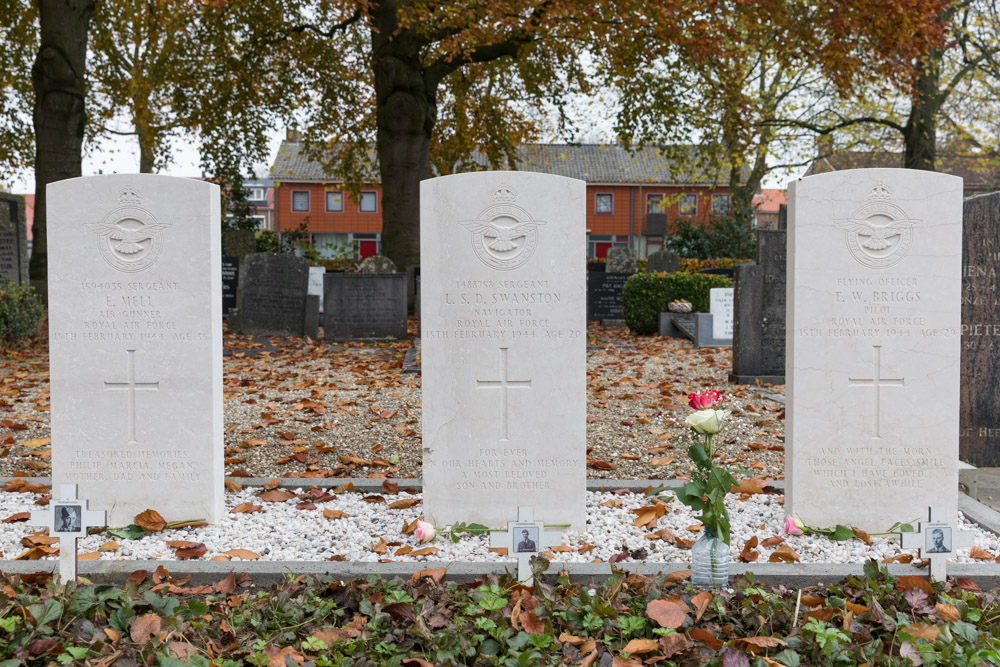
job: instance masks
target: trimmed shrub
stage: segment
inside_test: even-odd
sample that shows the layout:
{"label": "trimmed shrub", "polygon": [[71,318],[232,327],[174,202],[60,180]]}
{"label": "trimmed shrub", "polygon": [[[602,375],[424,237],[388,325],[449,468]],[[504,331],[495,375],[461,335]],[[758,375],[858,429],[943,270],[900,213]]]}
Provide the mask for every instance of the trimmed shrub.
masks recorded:
{"label": "trimmed shrub", "polygon": [[659,331],[659,314],[667,310],[667,304],[676,299],[682,299],[691,302],[694,312],[707,312],[709,308],[709,290],[713,288],[733,286],[729,279],[720,275],[677,272],[664,274],[636,273],[627,280],[623,289],[623,307],[625,320],[630,329],[638,334],[651,334]]}
{"label": "trimmed shrub", "polygon": [[40,298],[36,296],[29,287],[24,287],[4,279],[0,279],[0,348],[7,347],[21,340],[35,335],[39,332],[45,311]]}

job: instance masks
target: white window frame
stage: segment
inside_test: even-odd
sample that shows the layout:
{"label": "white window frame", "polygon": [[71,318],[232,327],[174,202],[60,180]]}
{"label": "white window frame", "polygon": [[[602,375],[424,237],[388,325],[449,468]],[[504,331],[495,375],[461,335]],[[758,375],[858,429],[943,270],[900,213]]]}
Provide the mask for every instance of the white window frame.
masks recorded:
{"label": "white window frame", "polygon": [[[678,202],[678,215],[684,217],[697,217],[698,205],[698,195],[695,193],[688,193],[681,195],[681,198]],[[692,211],[687,213],[683,212],[682,203],[690,197],[694,197],[694,206]]]}
{"label": "white window frame", "polygon": [[[365,214],[374,214],[378,213],[378,191],[361,191],[359,195],[358,204],[358,212]],[[371,210],[364,210],[364,199],[365,195],[372,195],[374,202],[374,208]]]}
{"label": "white window frame", "polygon": [[258,186],[251,186],[247,187],[248,195],[248,200],[257,201],[262,201],[266,200],[266,188]]}
{"label": "white window frame", "polygon": [[[614,193],[595,193],[594,206],[594,215],[613,215],[614,209]],[[608,206],[606,211],[602,211],[600,203],[601,198],[607,198],[608,202]]]}
{"label": "white window frame", "polygon": [[[329,213],[344,213],[344,192],[341,190],[327,190],[324,194],[325,211]],[[339,208],[330,208],[330,195],[340,194],[340,204]]]}
{"label": "white window frame", "polygon": [[[291,190],[291,211],[294,213],[310,212],[311,208],[311,194],[309,190]],[[297,209],[295,206],[296,194],[303,194],[303,192],[306,196],[307,205],[305,209]]]}
{"label": "white window frame", "polygon": [[[731,196],[727,193],[713,193],[711,196],[711,215],[716,216],[729,214],[731,205]],[[723,201],[725,202],[723,211],[719,211],[716,205],[716,201]]]}
{"label": "white window frame", "polygon": [[[662,206],[665,196],[661,193],[648,193],[646,196],[646,213],[662,213],[666,211]],[[656,201],[656,206],[651,208],[650,204]]]}

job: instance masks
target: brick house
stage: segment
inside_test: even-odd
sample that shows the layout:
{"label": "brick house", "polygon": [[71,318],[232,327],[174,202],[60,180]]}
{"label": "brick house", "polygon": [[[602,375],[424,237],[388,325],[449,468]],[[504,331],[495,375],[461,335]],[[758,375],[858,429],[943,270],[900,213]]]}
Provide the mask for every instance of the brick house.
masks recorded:
{"label": "brick house", "polygon": [[[519,148],[519,169],[577,178],[587,182],[587,257],[603,258],[612,246],[631,246],[641,259],[662,247],[665,236],[675,230],[678,221],[686,220],[706,225],[713,216],[726,216],[729,210],[728,174],[719,174],[717,178],[689,169],[678,168],[652,147],[630,153],[618,145],[527,144]],[[380,251],[381,222],[381,190],[375,178],[361,187],[358,201],[352,200],[339,182],[324,176],[320,165],[308,159],[294,133],[290,132],[275,158],[270,177],[275,186],[274,211],[276,228],[282,232],[293,230],[305,222],[318,250],[356,241],[362,258]]]}

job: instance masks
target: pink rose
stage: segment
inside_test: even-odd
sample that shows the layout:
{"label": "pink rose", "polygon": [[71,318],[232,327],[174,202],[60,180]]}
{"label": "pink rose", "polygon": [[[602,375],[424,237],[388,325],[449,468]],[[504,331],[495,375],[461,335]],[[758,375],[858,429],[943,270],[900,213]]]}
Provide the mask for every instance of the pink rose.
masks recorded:
{"label": "pink rose", "polygon": [[713,407],[723,400],[723,397],[719,391],[715,390],[705,390],[698,392],[689,394],[689,406],[695,410],[701,410]]}
{"label": "pink rose", "polygon": [[788,516],[785,523],[785,533],[793,535],[799,535],[803,533],[802,528],[802,522],[795,518]]}
{"label": "pink rose", "polygon": [[414,535],[418,541],[422,543],[431,541],[435,536],[435,529],[432,523],[424,521],[418,520]]}

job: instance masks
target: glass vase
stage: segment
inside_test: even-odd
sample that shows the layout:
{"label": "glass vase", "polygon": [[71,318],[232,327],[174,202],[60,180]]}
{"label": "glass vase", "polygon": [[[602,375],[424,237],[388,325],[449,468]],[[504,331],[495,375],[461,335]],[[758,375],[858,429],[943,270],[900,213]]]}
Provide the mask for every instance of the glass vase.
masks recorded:
{"label": "glass vase", "polygon": [[700,587],[716,589],[728,586],[730,555],[729,546],[720,538],[714,536],[709,531],[705,531],[692,547],[692,564],[691,575],[693,584]]}

